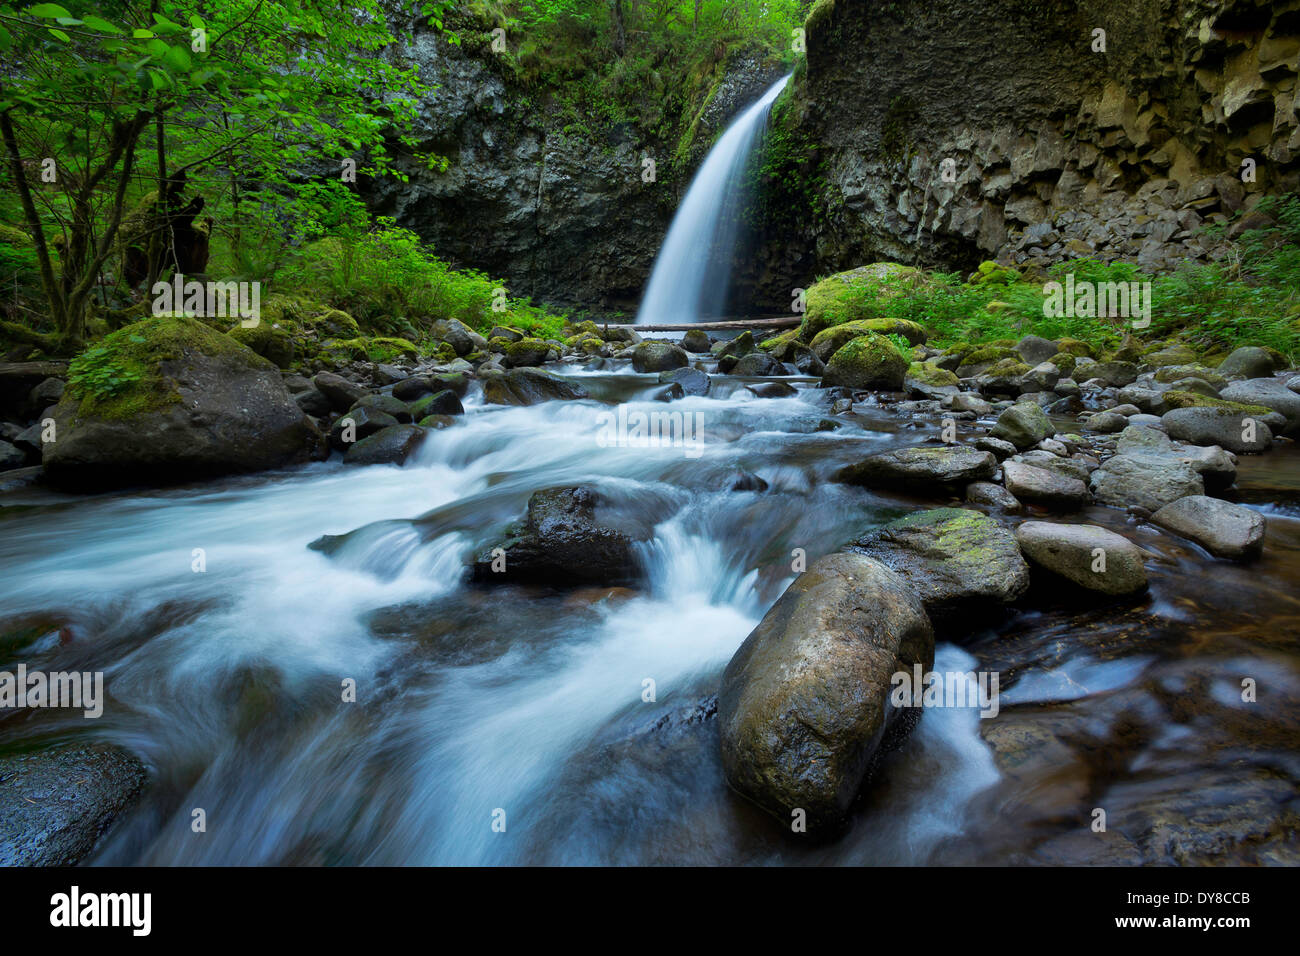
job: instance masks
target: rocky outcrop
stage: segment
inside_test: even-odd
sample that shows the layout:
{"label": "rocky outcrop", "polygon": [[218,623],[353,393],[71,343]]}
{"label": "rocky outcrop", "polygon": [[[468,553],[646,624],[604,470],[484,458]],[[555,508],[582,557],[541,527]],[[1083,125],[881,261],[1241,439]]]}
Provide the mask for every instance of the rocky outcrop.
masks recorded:
{"label": "rocky outcrop", "polygon": [[[1197,233],[1200,226],[1253,206],[1263,194],[1286,192],[1300,183],[1300,127],[1296,83],[1300,25],[1294,4],[1252,0],[1081,0],[1064,5],[1006,0],[954,0],[940,5],[913,0],[881,5],[825,0],[808,22],[806,71],[798,74],[788,101],[775,109],[785,153],[772,160],[807,183],[825,181],[816,216],[808,217],[804,259],[781,261],[790,240],[772,244],[768,260],[794,272],[789,282],[882,259],[969,267],[982,259],[1038,263],[1078,257],[1127,258],[1153,268],[1171,267],[1183,259],[1218,255],[1215,242]],[[775,264],[770,288],[775,301],[780,279]],[[1254,176],[1242,177],[1246,160],[1254,160]]]}
{"label": "rocky outcrop", "polygon": [[[749,48],[735,48],[704,78],[674,76],[667,67],[658,81],[675,87],[651,99],[641,123],[604,124],[590,116],[582,123],[551,99],[550,91],[518,79],[511,66],[522,39],[513,28],[505,40],[512,56],[500,57],[490,49],[492,22],[475,22],[470,12],[455,26],[462,40],[454,46],[416,19],[413,39],[387,52],[401,70],[415,68],[430,91],[419,101],[413,147],[395,142],[389,146],[407,182],[391,176],[358,180],[377,213],[391,216],[432,243],[442,257],[505,279],[510,294],[592,309],[634,309],[680,197],[715,136],[782,74],[783,68]],[[655,162],[655,180],[643,181],[646,158]]]}

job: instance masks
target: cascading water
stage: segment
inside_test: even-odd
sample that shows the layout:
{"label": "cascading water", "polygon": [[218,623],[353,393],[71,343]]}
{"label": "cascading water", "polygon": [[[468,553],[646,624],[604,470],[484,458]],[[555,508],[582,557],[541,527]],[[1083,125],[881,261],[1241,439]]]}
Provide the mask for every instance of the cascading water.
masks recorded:
{"label": "cascading water", "polygon": [[763,130],[772,105],[791,78],[787,76],[771,86],[758,101],[749,107],[731,124],[710,151],[676,213],[656,261],[637,316],[637,324],[684,323],[719,314],[724,304],[738,231],[738,219],[744,197],[743,176],[750,155]]}

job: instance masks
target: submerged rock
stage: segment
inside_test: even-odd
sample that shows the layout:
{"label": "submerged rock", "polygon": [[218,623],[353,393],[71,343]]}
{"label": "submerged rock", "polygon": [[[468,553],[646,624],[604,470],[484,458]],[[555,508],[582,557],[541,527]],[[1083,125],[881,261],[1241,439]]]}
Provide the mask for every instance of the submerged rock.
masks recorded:
{"label": "submerged rock", "polygon": [[597,511],[602,497],[591,486],[571,486],[537,491],[529,498],[526,519],[507,540],[479,555],[473,563],[473,580],[483,583],[535,583],[563,587],[592,584],[614,586],[634,583],[640,577],[640,566],[635,554],[634,537],[624,530],[603,521]]}
{"label": "submerged rock", "polygon": [[1147,582],[1142,551],[1130,541],[1117,533],[1092,525],[1070,525],[1028,520],[1016,529],[1016,539],[1023,553],[1031,562],[1061,578],[1088,590],[1114,595],[1126,595],[1146,590]]}
{"label": "submerged rock", "polygon": [[834,473],[832,480],[841,483],[919,491],[949,490],[968,483],[992,478],[997,468],[997,460],[991,452],[963,446],[919,446],[870,455],[861,462],[843,467]]}
{"label": "submerged rock", "polygon": [[144,764],[122,748],[98,745],[66,747],[0,757],[0,866],[70,866],[86,858],[115,819],[136,800],[148,779]]}
{"label": "submerged rock", "polygon": [[795,811],[804,810],[811,835],[829,835],[843,822],[880,746],[890,732],[902,732],[916,716],[909,710],[890,706],[891,675],[934,664],[934,641],[931,626],[917,594],[883,564],[857,553],[838,553],[821,558],[795,580],[736,652],[723,674],[718,707],[723,767],[729,784],[789,827]]}
{"label": "submerged rock", "polygon": [[956,508],[942,508],[920,512],[891,522],[872,534],[853,543],[855,548],[882,562],[916,590],[933,621],[953,618],[958,613],[976,612],[1015,601],[1030,587],[1029,570],[1011,533],[981,512]]}
{"label": "submerged rock", "polygon": [[1215,556],[1238,560],[1256,559],[1262,551],[1265,531],[1265,519],[1257,512],[1247,507],[1207,496],[1197,495],[1182,498],[1156,511],[1151,520],[1156,524],[1194,541]]}

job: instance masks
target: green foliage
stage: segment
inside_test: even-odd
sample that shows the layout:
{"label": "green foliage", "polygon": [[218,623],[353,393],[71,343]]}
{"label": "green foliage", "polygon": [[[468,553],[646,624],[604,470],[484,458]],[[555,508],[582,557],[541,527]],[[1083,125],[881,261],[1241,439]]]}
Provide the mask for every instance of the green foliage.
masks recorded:
{"label": "green foliage", "polygon": [[[138,362],[133,361],[108,344],[101,343],[84,351],[71,362],[69,368],[69,385],[82,396],[102,400],[114,397],[142,378],[144,373]],[[137,336],[136,341],[143,344],[144,338]]]}

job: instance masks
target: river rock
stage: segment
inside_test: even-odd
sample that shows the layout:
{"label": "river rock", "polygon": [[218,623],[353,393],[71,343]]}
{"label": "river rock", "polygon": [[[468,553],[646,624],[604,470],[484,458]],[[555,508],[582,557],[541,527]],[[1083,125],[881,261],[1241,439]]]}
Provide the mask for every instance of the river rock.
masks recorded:
{"label": "river rock", "polygon": [[1029,587],[1029,571],[1011,533],[983,513],[959,508],[939,508],[905,516],[856,541],[853,546],[884,564],[904,579],[918,593],[933,621],[951,620],[958,613],[977,612],[1016,601]]}
{"label": "river rock", "polygon": [[1123,361],[1109,361],[1098,363],[1090,367],[1087,372],[1090,379],[1099,379],[1108,387],[1122,387],[1130,385],[1136,380],[1138,373],[1137,367],[1131,362]]}
{"label": "river rock", "polygon": [[386,428],[400,424],[394,417],[383,412],[362,405],[335,420],[329,432],[329,444],[337,450],[345,452],[356,442],[369,437]]}
{"label": "river rock", "polygon": [[602,498],[596,489],[585,485],[540,490],[530,497],[525,520],[509,532],[510,537],[497,547],[504,552],[504,565],[490,548],[479,555],[473,564],[473,580],[490,584],[526,582],[561,587],[587,585],[620,586],[633,584],[640,577],[640,567],[635,555],[634,536],[604,519],[601,513]]}
{"label": "river rock", "polygon": [[769,354],[761,351],[756,351],[740,358],[732,369],[731,374],[751,377],[784,375],[785,371],[782,363]]}
{"label": "river rock", "polygon": [[1021,450],[1031,448],[1053,433],[1054,429],[1050,420],[1042,408],[1035,404],[1024,402],[1013,405],[1002,413],[990,433],[990,437],[1009,441]]}
{"label": "river rock", "polygon": [[1245,420],[1252,417],[1232,409],[1209,407],[1187,407],[1170,410],[1162,416],[1162,424],[1171,437],[1199,445],[1218,445],[1236,454],[1264,452],[1271,447],[1273,438],[1271,428],[1260,420],[1255,422],[1252,434]]}
{"label": "river rock", "polygon": [[412,420],[417,421],[430,415],[460,415],[464,413],[464,407],[456,393],[449,389],[444,389],[439,392],[421,397],[412,403],[409,408]]}
{"label": "river rock", "polygon": [[344,415],[355,417],[358,412],[363,409],[368,411],[381,413],[391,417],[399,423],[409,424],[413,421],[412,410],[406,403],[388,394],[378,393],[365,394]]}
{"label": "river rock", "polygon": [[977,449],[988,451],[992,453],[1000,460],[1015,455],[1018,451],[1015,445],[1002,439],[984,436],[976,440],[975,445]]}
{"label": "river rock", "polygon": [[345,453],[344,463],[348,465],[403,464],[428,436],[428,430],[413,424],[395,424],[381,429],[373,434],[354,443]]}
{"label": "river rock", "polygon": [[29,397],[33,389],[49,378],[61,378],[67,374],[67,368],[64,364],[45,361],[25,362],[0,362],[0,419],[13,421],[24,420],[24,412],[29,403]]}
{"label": "river rock", "polygon": [[91,399],[71,386],[52,414],[57,424],[56,440],[43,443],[42,458],[50,483],[62,488],[93,489],[136,483],[154,484],[282,467],[326,455],[325,437],[291,398],[274,364],[195,319],[159,315],[127,326],[107,336],[100,347],[133,355],[142,376],[109,400]]}
{"label": "river rock", "polygon": [[666,384],[678,384],[686,395],[701,396],[707,396],[711,389],[711,379],[707,373],[691,367],[685,367],[660,373],[659,382]]}
{"label": "river rock", "polygon": [[1059,345],[1054,341],[1034,335],[1026,335],[1018,342],[1014,348],[1024,362],[1032,367],[1048,361],[1060,351]]}
{"label": "river rock", "polygon": [[712,343],[707,333],[702,330],[694,329],[686,332],[682,339],[681,345],[686,351],[694,353],[710,353]]}
{"label": "river rock", "polygon": [[1235,350],[1222,361],[1216,371],[1225,378],[1261,379],[1270,376],[1280,369],[1274,354],[1263,348],[1252,346],[1244,346]]}
{"label": "river rock", "polygon": [[912,709],[892,707],[890,700],[892,674],[933,667],[935,639],[919,596],[900,577],[880,563],[859,553],[836,553],[819,559],[794,581],[733,656],[722,677],[718,713],[723,768],[729,784],[789,827],[795,810],[805,811],[810,835],[830,835],[842,824],[883,742],[905,731],[916,716]]}
{"label": "river rock", "polygon": [[322,371],[312,379],[312,383],[325,396],[333,410],[344,413],[367,394],[367,390],[356,384],[332,372]]}
{"label": "river rock", "polygon": [[844,386],[855,389],[872,389],[901,390],[910,362],[895,347],[891,341],[875,333],[868,333],[854,338],[835,352],[827,362],[822,380],[822,387]]}
{"label": "river rock", "polygon": [[538,368],[518,368],[482,378],[484,401],[491,404],[529,406],[553,400],[570,400],[587,398],[588,394],[584,388],[559,376]]}
{"label": "river rock", "polygon": [[1093,495],[1102,503],[1118,508],[1138,507],[1152,512],[1186,495],[1204,495],[1204,482],[1197,471],[1174,455],[1144,454],[1118,454],[1105,462],[1091,475],[1090,484]]}
{"label": "river rock", "polygon": [[998,460],[989,452],[962,446],[919,446],[874,454],[855,464],[843,467],[834,473],[833,480],[842,483],[906,490],[949,490],[973,481],[986,480],[994,476]]}
{"label": "river rock", "polygon": [[1006,489],[1018,500],[1059,510],[1075,510],[1088,504],[1090,500],[1087,486],[1079,478],[1025,462],[1005,461],[1002,466]]}
{"label": "river rock", "polygon": [[1252,405],[1259,405],[1273,410],[1285,416],[1287,424],[1284,432],[1292,432],[1300,423],[1300,396],[1286,387],[1282,380],[1271,378],[1258,378],[1232,383],[1225,387],[1220,394],[1221,399]]}
{"label": "river rock", "polygon": [[1121,414],[1110,411],[1102,411],[1090,415],[1082,424],[1086,430],[1106,434],[1119,432],[1128,426],[1128,419]]}
{"label": "river rock", "polygon": [[685,367],[690,363],[686,350],[670,343],[647,341],[636,346],[632,355],[633,368],[637,373],[658,372]]}
{"label": "river rock", "polygon": [[135,802],[145,785],[148,775],[142,763],[129,752],[113,746],[97,744],[56,748],[0,757],[0,866],[70,866],[86,858],[115,819]]}
{"label": "river rock", "polygon": [[1265,519],[1257,512],[1244,506],[1210,497],[1197,495],[1182,498],[1156,511],[1151,520],[1156,524],[1194,541],[1215,556],[1237,560],[1257,559],[1262,551],[1265,531]]}
{"label": "river rock", "polygon": [[1060,524],[1038,521],[1026,521],[1016,529],[1016,539],[1024,555],[1034,564],[1085,589],[1113,595],[1124,595],[1146,590],[1147,582],[1142,551],[1125,537],[1101,527],[1078,524]]}
{"label": "river rock", "polygon": [[1218,446],[1208,446],[1186,445],[1180,443],[1173,452],[1177,457],[1187,463],[1201,476],[1207,490],[1212,491],[1223,491],[1232,486],[1236,479],[1236,457]]}
{"label": "river rock", "polygon": [[1014,495],[1001,486],[992,482],[973,482],[966,487],[966,499],[967,503],[988,507],[1006,514],[1018,514],[1022,509],[1021,505]]}

